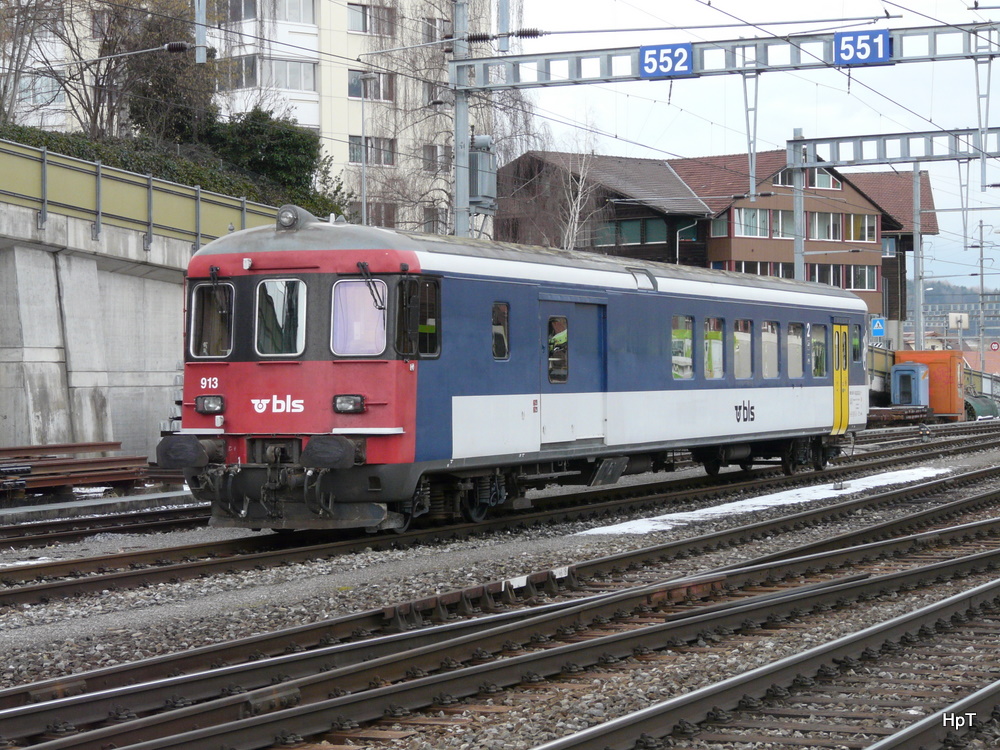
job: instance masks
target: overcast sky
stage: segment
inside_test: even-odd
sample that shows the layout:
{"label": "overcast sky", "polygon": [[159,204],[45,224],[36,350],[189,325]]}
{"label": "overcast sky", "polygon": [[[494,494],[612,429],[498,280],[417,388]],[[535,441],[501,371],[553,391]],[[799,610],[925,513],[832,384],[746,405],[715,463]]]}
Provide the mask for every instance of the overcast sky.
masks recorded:
{"label": "overcast sky", "polygon": [[[828,0],[824,2],[769,0],[603,0],[525,0],[523,26],[550,32],[594,32],[601,29],[647,29],[637,32],[552,34],[526,44],[525,51],[542,52],[612,48],[840,31],[1000,21],[1000,0],[979,3],[980,10],[969,10],[973,3],[960,0],[911,0],[899,3],[877,0]],[[975,62],[904,63],[850,71],[850,76],[834,69],[763,73],[758,79],[757,150],[783,149],[797,127],[808,138],[892,133],[978,127]],[[687,79],[556,87],[532,92],[540,117],[552,131],[556,148],[647,158],[675,158],[747,152],[743,85],[740,75],[723,75]],[[945,277],[951,283],[978,287],[979,249],[965,249],[965,245],[978,243],[980,219],[986,224],[985,276],[987,289],[1000,287],[1000,212],[991,210],[968,212],[968,240],[963,241],[963,221],[959,212],[939,213],[942,234],[925,238],[925,276]],[[1000,187],[983,192],[979,162],[963,168],[956,161],[928,164],[938,209],[960,208],[962,181],[969,182],[969,206],[1000,206]],[[1000,126],[997,101],[991,98],[988,126]],[[990,164],[986,183],[1000,183],[1000,169]],[[996,96],[999,76],[992,76],[992,94]],[[803,21],[803,25],[778,25],[778,21]],[[876,24],[851,19],[875,19],[885,19]],[[911,164],[896,168],[910,173]]]}

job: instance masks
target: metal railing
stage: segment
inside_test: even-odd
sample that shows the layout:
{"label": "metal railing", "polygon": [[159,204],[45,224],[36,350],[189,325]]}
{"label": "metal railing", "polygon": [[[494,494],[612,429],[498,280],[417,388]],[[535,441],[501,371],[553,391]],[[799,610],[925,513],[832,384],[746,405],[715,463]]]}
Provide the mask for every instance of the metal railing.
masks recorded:
{"label": "metal railing", "polygon": [[154,235],[190,241],[194,249],[233,230],[273,223],[277,208],[235,197],[204,191],[198,186],[188,186],[55,153],[5,140],[0,141],[0,201],[37,209],[37,228],[44,229],[51,213],[92,221],[92,238],[99,241],[104,226],[110,225],[143,232],[143,248],[148,251]]}

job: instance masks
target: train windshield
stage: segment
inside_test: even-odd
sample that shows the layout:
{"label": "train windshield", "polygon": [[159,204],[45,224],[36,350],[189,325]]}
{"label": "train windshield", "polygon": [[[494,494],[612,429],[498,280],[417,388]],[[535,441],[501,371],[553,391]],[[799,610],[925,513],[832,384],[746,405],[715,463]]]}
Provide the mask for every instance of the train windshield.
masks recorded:
{"label": "train windshield", "polygon": [[197,357],[224,357],[230,354],[233,344],[233,311],[234,289],[229,283],[198,284],[193,290],[191,336],[191,355]]}
{"label": "train windshield", "polygon": [[293,279],[263,281],[258,285],[257,301],[256,347],[259,355],[298,355],[304,351],[305,341],[305,306],[306,291],[304,281]]}
{"label": "train windshield", "polygon": [[381,279],[363,280],[341,280],[334,284],[332,310],[332,336],[331,347],[334,354],[343,356],[378,355],[386,349],[386,313],[384,303],[379,307],[378,300],[386,300],[386,284]]}

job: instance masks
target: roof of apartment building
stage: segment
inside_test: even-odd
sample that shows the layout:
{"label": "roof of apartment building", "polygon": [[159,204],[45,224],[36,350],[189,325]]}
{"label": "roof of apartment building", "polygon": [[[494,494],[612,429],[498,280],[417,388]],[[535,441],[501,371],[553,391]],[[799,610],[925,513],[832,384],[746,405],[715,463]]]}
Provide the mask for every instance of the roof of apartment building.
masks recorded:
{"label": "roof of apartment building", "polygon": [[[534,158],[576,175],[585,170],[587,178],[617,194],[666,214],[716,216],[750,191],[748,158],[747,153],[668,160],[650,159],[548,151],[531,151],[516,160]],[[837,171],[835,176],[856,188],[875,206],[901,225],[901,230],[886,224],[885,231],[912,233],[912,173],[868,172],[847,174]],[[783,150],[758,152],[756,159],[756,183],[759,187],[787,166],[787,153]],[[921,171],[921,203],[924,208],[934,208],[929,176]],[[938,226],[935,213],[923,214],[922,234],[938,234]]]}
{"label": "roof of apartment building", "polygon": [[[847,175],[850,183],[881,207],[887,213],[900,223],[901,230],[885,230],[909,235],[913,230],[913,172],[860,172]],[[934,209],[935,205],[928,172],[920,171],[920,203],[922,209]],[[921,213],[921,234],[939,234],[939,227],[936,213]]]}
{"label": "roof of apartment building", "polygon": [[711,212],[709,208],[676,173],[667,162],[660,160],[601,155],[543,151],[530,151],[518,159],[534,158],[576,175],[586,172],[586,178],[623,197],[651,207],[665,214],[696,215],[708,216]]}

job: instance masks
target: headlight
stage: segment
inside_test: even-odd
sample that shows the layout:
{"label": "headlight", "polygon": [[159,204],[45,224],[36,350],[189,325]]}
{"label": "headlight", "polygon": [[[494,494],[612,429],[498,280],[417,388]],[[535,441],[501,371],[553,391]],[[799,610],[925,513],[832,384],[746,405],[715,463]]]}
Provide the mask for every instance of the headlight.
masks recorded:
{"label": "headlight", "polygon": [[225,406],[224,396],[218,395],[203,395],[195,397],[195,409],[198,413],[205,414],[219,414],[224,412]]}
{"label": "headlight", "polygon": [[363,395],[351,394],[352,395],[343,394],[334,396],[333,403],[334,411],[338,413],[359,413],[365,411],[365,400]]}

